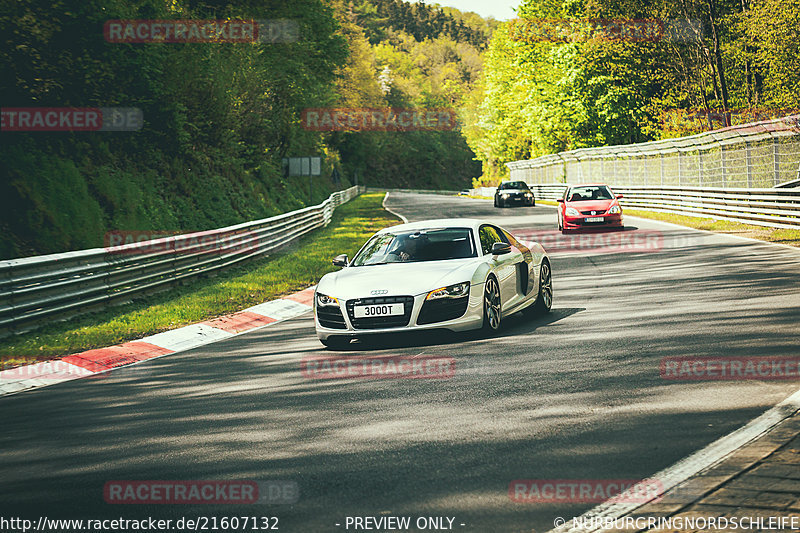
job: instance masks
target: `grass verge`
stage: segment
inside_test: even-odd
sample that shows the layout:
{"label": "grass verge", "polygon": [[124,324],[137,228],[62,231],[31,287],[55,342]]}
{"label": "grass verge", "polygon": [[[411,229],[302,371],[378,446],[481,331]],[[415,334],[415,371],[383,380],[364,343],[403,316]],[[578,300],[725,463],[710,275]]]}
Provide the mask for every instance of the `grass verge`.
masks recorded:
{"label": "grass verge", "polygon": [[109,346],[224,315],[295,292],[314,284],[325,274],[335,270],[330,261],[335,255],[346,253],[351,257],[372,233],[383,227],[397,223],[398,219],[382,208],[383,193],[369,193],[356,198],[336,209],[330,226],[315,231],[273,255],[221,272],[215,277],[194,279],[186,285],[135,300],[130,303],[49,325],[26,334],[0,339],[0,367],[7,368],[91,349]]}

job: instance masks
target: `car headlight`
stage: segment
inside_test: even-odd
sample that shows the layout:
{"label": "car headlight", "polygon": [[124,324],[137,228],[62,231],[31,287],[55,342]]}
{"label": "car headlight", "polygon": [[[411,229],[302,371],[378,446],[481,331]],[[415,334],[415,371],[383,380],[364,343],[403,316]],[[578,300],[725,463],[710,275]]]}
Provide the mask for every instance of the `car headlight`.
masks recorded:
{"label": "car headlight", "polygon": [[528,197],[532,197],[533,195],[532,193],[528,192],[524,194],[526,195],[524,196]]}
{"label": "car headlight", "polygon": [[507,196],[510,194],[507,192],[501,192],[500,195],[503,196]]}
{"label": "car headlight", "polygon": [[566,210],[566,215],[571,216],[580,216],[580,214],[577,209],[571,207],[567,207]]}
{"label": "car headlight", "polygon": [[621,208],[619,205],[615,205],[611,207],[608,212],[610,214],[617,214],[621,213]]}
{"label": "car headlight", "polygon": [[326,306],[337,306],[340,304],[336,298],[332,297],[326,295],[321,293],[317,293],[316,297],[316,301],[318,305],[323,307]]}
{"label": "car headlight", "polygon": [[446,298],[459,298],[467,296],[469,294],[470,282],[466,282],[460,283],[430,291],[425,300],[432,300]]}

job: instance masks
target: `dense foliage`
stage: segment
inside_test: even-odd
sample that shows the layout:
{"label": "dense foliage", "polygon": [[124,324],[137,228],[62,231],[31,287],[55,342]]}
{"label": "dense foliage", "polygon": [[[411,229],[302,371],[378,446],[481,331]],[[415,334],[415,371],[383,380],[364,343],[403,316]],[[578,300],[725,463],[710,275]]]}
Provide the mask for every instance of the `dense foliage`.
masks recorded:
{"label": "dense foliage", "polygon": [[[474,99],[473,122],[465,131],[471,147],[486,164],[484,182],[490,182],[505,173],[504,162],[582,147],[631,143],[683,135],[797,112],[800,102],[800,0],[658,0],[644,3],[627,0],[523,0],[518,9],[519,20],[506,22],[496,30],[486,55],[481,97]],[[616,22],[635,20],[666,24],[654,38],[618,38],[610,31]]]}
{"label": "dense foliage", "polygon": [[[314,179],[314,204],[336,189],[358,182],[370,185],[430,188],[462,188],[481,170],[460,132],[314,132],[300,127],[301,110],[312,107],[394,107],[459,106],[482,70],[480,49],[486,46],[491,28],[483,19],[448,10],[377,0],[350,2],[339,0],[23,0],[0,3],[0,63],[0,101],[3,107],[137,107],[142,109],[146,126],[139,132],[0,133],[0,258],[100,246],[109,230],[191,231],[237,223],[299,208],[309,203],[309,179],[284,175],[283,157],[315,155],[323,156],[323,175]],[[250,19],[293,19],[299,26],[297,43],[108,43],[103,36],[103,22],[114,19]]]}
{"label": "dense foliage", "polygon": [[[284,212],[309,204],[309,179],[285,176],[282,158],[317,154],[324,159],[322,176],[314,178],[313,203],[353,183],[390,187],[463,188],[484,172],[478,183],[493,183],[505,174],[504,162],[581,147],[642,142],[785,114],[800,107],[800,0],[660,0],[644,3],[627,0],[521,0],[516,20],[502,23],[448,7],[400,0],[22,0],[0,3],[0,57],[4,74],[0,79],[0,101],[3,107],[130,106],[142,108],[147,125],[137,133],[0,133],[0,258],[99,246],[108,230],[188,231],[221,226]],[[299,25],[296,43],[186,43],[112,44],[103,39],[103,23],[111,19],[224,19],[228,18],[291,19]],[[303,108],[452,108],[458,110],[461,125],[454,131],[308,131],[302,124]],[[648,38],[619,38],[609,29],[644,20]]]}
{"label": "dense foliage", "polygon": [[455,14],[439,6],[430,7],[423,2],[411,3],[401,0],[364,0],[356,9],[361,16],[361,22],[372,44],[380,42],[386,35],[386,30],[400,30],[412,36],[419,41],[447,36],[456,41],[468,43],[481,48],[487,44],[490,28],[485,21],[472,19],[470,24],[464,22],[464,15],[457,12]]}

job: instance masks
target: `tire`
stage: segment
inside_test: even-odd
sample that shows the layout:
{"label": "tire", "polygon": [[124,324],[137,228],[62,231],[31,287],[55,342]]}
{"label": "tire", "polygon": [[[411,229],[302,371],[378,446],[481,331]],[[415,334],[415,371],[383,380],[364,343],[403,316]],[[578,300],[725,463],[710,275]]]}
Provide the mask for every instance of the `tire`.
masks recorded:
{"label": "tire", "polygon": [[496,208],[500,207],[498,201],[498,200],[495,196],[494,201],[494,207]]}
{"label": "tire", "polygon": [[551,268],[548,261],[545,259],[542,264],[540,271],[539,284],[539,290],[537,296],[536,302],[525,310],[531,315],[538,316],[546,314],[550,312],[552,305],[553,296],[552,287],[552,279]]}
{"label": "tire", "polygon": [[320,342],[327,348],[331,350],[345,350],[349,347],[351,338],[346,337],[332,336],[324,340],[320,339]]}
{"label": "tire", "polygon": [[484,285],[483,312],[483,330],[488,333],[493,333],[499,331],[501,324],[501,311],[502,311],[499,285],[495,276],[490,276]]}

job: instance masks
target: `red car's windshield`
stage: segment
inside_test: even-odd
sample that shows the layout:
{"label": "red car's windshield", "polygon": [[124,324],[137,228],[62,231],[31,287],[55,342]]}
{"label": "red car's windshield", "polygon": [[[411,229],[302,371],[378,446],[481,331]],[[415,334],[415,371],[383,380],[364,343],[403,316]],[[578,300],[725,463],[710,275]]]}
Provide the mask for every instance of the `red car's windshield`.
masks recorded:
{"label": "red car's windshield", "polygon": [[584,187],[575,187],[570,189],[567,195],[566,200],[570,202],[581,201],[604,200],[610,200],[615,197],[607,186],[586,186]]}

